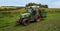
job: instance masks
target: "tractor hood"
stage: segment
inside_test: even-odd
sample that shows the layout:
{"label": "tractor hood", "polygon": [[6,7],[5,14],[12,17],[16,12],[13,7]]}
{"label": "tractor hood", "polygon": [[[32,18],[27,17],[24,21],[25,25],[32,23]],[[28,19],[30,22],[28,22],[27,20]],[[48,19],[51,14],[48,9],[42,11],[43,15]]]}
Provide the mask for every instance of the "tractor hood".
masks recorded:
{"label": "tractor hood", "polygon": [[30,16],[30,13],[25,13],[20,15],[22,19],[23,18],[26,18]]}

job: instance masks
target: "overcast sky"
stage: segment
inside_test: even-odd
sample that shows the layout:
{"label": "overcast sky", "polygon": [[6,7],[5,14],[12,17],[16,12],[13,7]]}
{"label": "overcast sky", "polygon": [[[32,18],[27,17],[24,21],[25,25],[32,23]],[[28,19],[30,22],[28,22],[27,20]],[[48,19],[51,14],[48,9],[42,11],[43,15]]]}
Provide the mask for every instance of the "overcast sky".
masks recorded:
{"label": "overcast sky", "polygon": [[32,2],[36,3],[47,4],[49,8],[60,8],[60,0],[0,0],[0,6],[23,6],[27,4],[28,3]]}

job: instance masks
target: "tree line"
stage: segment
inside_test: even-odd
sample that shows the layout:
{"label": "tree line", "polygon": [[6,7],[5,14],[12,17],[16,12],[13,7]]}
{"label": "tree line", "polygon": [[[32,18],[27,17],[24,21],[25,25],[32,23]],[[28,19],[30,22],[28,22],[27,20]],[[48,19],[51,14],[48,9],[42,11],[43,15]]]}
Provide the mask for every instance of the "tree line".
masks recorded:
{"label": "tree line", "polygon": [[42,8],[48,8],[48,5],[45,5],[33,3],[29,3],[25,5],[27,6],[25,7],[31,6],[35,6],[33,5],[38,6]]}

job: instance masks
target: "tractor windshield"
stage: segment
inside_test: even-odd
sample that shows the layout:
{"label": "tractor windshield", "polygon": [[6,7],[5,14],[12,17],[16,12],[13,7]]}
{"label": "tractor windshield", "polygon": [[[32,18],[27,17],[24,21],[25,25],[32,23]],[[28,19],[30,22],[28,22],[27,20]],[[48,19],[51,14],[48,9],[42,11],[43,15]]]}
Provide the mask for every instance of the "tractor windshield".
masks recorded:
{"label": "tractor windshield", "polygon": [[36,13],[36,9],[34,7],[32,10],[32,15],[35,15]]}
{"label": "tractor windshield", "polygon": [[32,14],[33,15],[37,14],[36,13],[36,8],[28,8],[28,12]]}

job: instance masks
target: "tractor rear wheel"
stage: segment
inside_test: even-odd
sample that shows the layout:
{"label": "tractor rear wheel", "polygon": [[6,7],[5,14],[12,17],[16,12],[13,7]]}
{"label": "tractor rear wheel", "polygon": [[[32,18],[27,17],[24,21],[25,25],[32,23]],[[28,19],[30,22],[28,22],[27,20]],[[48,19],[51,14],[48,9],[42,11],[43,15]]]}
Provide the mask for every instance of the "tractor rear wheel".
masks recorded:
{"label": "tractor rear wheel", "polygon": [[36,22],[40,22],[41,18],[39,15],[36,17],[36,21],[35,19]]}
{"label": "tractor rear wheel", "polygon": [[27,25],[29,25],[30,21],[27,19],[23,19],[22,22],[22,24],[26,26]]}

